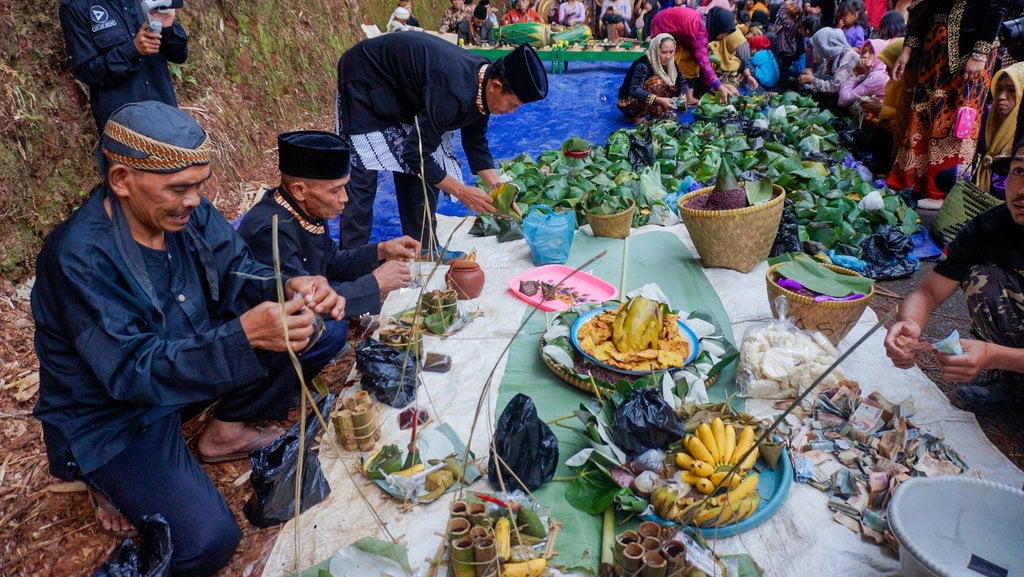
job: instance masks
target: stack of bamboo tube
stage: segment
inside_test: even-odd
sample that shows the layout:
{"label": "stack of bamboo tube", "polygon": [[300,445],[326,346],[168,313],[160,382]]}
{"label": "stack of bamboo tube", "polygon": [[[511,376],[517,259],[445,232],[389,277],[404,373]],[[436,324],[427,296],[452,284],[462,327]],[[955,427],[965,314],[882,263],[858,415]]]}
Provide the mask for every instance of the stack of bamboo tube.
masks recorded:
{"label": "stack of bamboo tube", "polygon": [[338,409],[332,414],[331,418],[334,425],[337,442],[343,449],[353,451],[369,451],[374,449],[381,436],[381,432],[378,419],[377,409],[369,395],[366,391],[359,391],[355,395],[343,399]]}

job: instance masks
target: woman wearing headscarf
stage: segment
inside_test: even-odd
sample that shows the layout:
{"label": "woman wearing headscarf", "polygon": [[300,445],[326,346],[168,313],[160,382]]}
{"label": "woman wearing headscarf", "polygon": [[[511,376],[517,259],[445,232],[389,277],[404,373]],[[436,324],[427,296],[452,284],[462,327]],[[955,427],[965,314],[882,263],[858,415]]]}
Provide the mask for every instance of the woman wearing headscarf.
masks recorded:
{"label": "woman wearing headscarf", "polygon": [[[720,101],[725,102],[731,96],[738,96],[738,91],[734,85],[721,82],[711,65],[708,52],[709,32],[700,13],[696,10],[680,6],[660,10],[652,20],[651,34],[656,35],[669,33],[676,42],[676,65],[691,87],[699,81],[705,90],[718,92]],[[711,40],[721,40],[727,35],[722,32]]]}
{"label": "woman wearing headscarf", "polygon": [[892,76],[897,80],[906,77],[906,85],[911,94],[912,107],[907,132],[901,144],[892,170],[887,178],[887,185],[896,190],[911,189],[913,196],[923,199],[918,206],[928,209],[940,208],[945,194],[934,182],[938,172],[947,168],[964,169],[974,158],[980,125],[977,119],[970,123],[970,111],[980,112],[989,93],[990,81],[998,60],[997,37],[1000,25],[1007,13],[1007,0],[929,0],[911,2],[904,48],[894,65]]}
{"label": "woman wearing headscarf", "polygon": [[839,90],[838,105],[842,108],[846,108],[862,99],[873,97],[882,98],[885,93],[885,87],[889,80],[889,75],[883,62],[876,57],[881,52],[889,42],[881,40],[872,39],[866,41],[862,47],[859,60],[849,76],[840,86]]}
{"label": "woman wearing headscarf", "polygon": [[1021,132],[1018,120],[1021,101],[1024,96],[1024,63],[1016,63],[996,72],[993,78],[991,91],[992,103],[985,119],[983,131],[978,143],[978,164],[975,174],[975,184],[983,190],[1001,199],[1005,199],[1006,180],[1013,151],[1013,146]]}
{"label": "woman wearing headscarf", "polygon": [[663,32],[653,38],[645,54],[632,63],[619,90],[617,104],[618,109],[636,124],[643,122],[649,116],[656,118],[673,114],[676,109],[674,98],[687,95],[688,88],[685,78],[677,69],[674,59],[676,43],[672,36]]}
{"label": "woman wearing headscarf", "polygon": [[850,48],[843,31],[837,28],[821,28],[811,36],[810,43],[815,64],[814,70],[807,68],[798,78],[798,84],[815,94],[824,95],[837,95],[840,86],[846,81],[861,58],[858,53]]}
{"label": "woman wearing headscarf", "polygon": [[712,65],[720,81],[736,85],[746,82],[752,90],[758,88],[758,83],[749,69],[748,64],[751,54],[747,40],[743,33],[737,28],[734,14],[730,11],[719,7],[713,7],[706,15],[706,26],[710,38],[722,38],[708,42]]}

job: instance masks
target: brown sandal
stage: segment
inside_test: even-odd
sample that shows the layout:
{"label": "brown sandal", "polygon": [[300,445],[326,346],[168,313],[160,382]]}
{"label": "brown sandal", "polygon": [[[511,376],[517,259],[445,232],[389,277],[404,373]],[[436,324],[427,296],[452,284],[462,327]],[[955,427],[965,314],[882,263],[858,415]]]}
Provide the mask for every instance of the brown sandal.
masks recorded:
{"label": "brown sandal", "polygon": [[96,518],[96,522],[101,531],[117,538],[125,539],[139,536],[137,530],[133,527],[127,530],[117,530],[111,529],[105,526],[100,516],[101,511],[109,516],[119,516],[124,519],[123,514],[101,493],[95,490],[91,487],[88,487],[88,498],[94,512]]}

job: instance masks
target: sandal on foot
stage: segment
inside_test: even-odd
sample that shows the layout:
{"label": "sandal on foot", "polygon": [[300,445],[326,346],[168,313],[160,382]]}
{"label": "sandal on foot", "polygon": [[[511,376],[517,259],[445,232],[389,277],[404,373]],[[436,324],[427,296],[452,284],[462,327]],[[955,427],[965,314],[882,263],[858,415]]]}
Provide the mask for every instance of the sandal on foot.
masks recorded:
{"label": "sandal on foot", "polygon": [[208,456],[200,453],[199,460],[205,464],[215,464],[244,459],[248,458],[251,452],[264,447],[268,445],[281,436],[285,431],[281,428],[277,426],[260,427],[255,427],[258,433],[248,444],[239,451],[222,455]]}
{"label": "sandal on foot", "polygon": [[105,526],[100,516],[101,511],[109,516],[117,516],[127,520],[119,510],[101,493],[95,490],[91,487],[88,487],[87,495],[94,512],[97,524],[101,531],[119,539],[125,539],[139,536],[135,527],[125,530],[115,530]]}

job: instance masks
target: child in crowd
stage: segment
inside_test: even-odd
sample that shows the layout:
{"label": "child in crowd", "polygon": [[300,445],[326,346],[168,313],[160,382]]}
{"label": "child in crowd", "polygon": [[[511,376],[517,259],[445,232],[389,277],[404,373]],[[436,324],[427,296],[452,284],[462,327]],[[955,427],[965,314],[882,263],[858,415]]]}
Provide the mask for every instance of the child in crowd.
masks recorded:
{"label": "child in crowd", "polygon": [[513,7],[505,13],[501,20],[503,26],[511,24],[526,22],[541,22],[541,18],[537,12],[531,6],[531,0],[518,0],[513,3]]}
{"label": "child in crowd", "polygon": [[850,47],[859,52],[866,39],[868,27],[865,8],[862,0],[847,0],[840,6],[838,23],[844,34]]}
{"label": "child in crowd", "polygon": [[900,12],[894,10],[885,13],[881,18],[878,25],[872,32],[872,37],[884,40],[890,40],[903,37],[906,32],[906,21]]}
{"label": "child in crowd", "polygon": [[753,75],[763,88],[772,89],[778,84],[780,73],[777,61],[771,49],[771,41],[766,35],[758,35],[749,38],[748,42],[752,54],[749,65]]}
{"label": "child in crowd", "polygon": [[884,97],[886,85],[890,79],[885,64],[876,57],[887,45],[888,41],[873,39],[865,42],[860,53],[860,58],[850,75],[840,86],[839,91],[838,104],[840,108],[846,108],[864,99]]}

